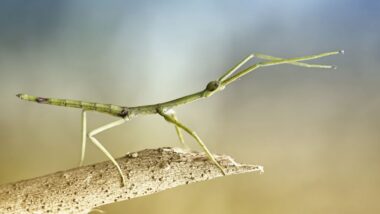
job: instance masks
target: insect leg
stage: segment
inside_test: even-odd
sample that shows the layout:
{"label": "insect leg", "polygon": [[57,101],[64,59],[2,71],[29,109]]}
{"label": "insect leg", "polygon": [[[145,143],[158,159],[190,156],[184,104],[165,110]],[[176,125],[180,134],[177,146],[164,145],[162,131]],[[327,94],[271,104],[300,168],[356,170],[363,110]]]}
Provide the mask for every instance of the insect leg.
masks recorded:
{"label": "insect leg", "polygon": [[122,183],[124,187],[125,184],[125,178],[119,165],[110,153],[106,149],[94,136],[104,131],[119,125],[123,124],[126,120],[125,119],[122,119],[109,123],[94,130],[89,133],[88,136],[94,145],[104,153],[111,161],[116,167],[122,179]]}
{"label": "insect leg", "polygon": [[221,82],[228,78],[229,77],[236,71],[245,64],[251,59],[255,56],[252,54],[251,54],[245,58],[236,65],[229,70],[217,80],[220,82]]}
{"label": "insect leg", "polygon": [[86,115],[86,111],[84,110],[82,110],[82,142],[81,155],[80,164],[78,165],[82,166],[84,161],[86,145],[86,144],[87,135],[86,137],[87,132],[86,134],[87,130],[86,132],[87,126]]}
{"label": "insect leg", "polygon": [[189,128],[180,122],[174,117],[173,116],[162,111],[160,111],[159,114],[164,117],[165,120],[173,124],[187,132],[188,134],[192,136],[204,151],[208,157],[221,171],[223,175],[226,175],[226,173],[223,168],[216,160],[209,150],[197,134],[197,133],[193,131]]}
{"label": "insect leg", "polygon": [[[332,65],[330,65],[312,64],[300,62],[291,62],[293,63],[288,63],[290,64],[302,67],[313,68],[322,68],[331,69],[336,67]],[[282,58],[272,56],[259,53],[255,53],[254,56],[257,58],[267,60],[282,60]]]}
{"label": "insect leg", "polygon": [[[185,143],[185,141],[182,133],[179,126],[175,124],[173,124],[175,128],[177,135],[181,144],[184,148],[189,149],[189,148]],[[170,115],[174,120],[178,120],[176,114],[176,112],[175,111],[171,109],[172,110],[166,111],[166,114]]]}

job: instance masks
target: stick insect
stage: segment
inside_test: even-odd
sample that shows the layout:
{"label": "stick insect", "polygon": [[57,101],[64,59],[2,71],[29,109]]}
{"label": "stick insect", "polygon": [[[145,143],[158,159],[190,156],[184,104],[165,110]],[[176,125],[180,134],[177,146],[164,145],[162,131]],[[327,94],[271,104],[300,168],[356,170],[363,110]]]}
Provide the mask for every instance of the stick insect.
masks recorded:
{"label": "stick insect", "polygon": [[[332,69],[337,67],[330,65],[310,64],[302,62],[304,61],[316,59],[344,52],[341,50],[294,58],[281,58],[258,53],[251,54],[245,58],[217,79],[208,83],[204,90],[172,100],[165,102],[149,105],[130,107],[116,105],[82,101],[78,100],[64,99],[49,98],[34,96],[26,94],[19,94],[16,96],[23,100],[35,102],[42,104],[47,104],[59,106],[78,108],[82,109],[82,144],[81,151],[80,166],[82,165],[85,157],[86,142],[87,136],[91,142],[111,160],[121,177],[122,185],[125,185],[125,178],[121,168],[115,159],[99,141],[94,137],[99,133],[120,125],[138,116],[157,114],[161,116],[168,122],[174,125],[177,134],[181,143],[184,144],[184,138],[181,131],[187,132],[199,145],[207,155],[210,160],[218,167],[224,176],[226,173],[222,166],[216,160],[197,133],[181,122],[179,121],[173,108],[204,98],[210,97],[217,92],[221,91],[228,85],[245,75],[259,68],[283,64],[289,64],[302,67]],[[113,122],[106,124],[87,133],[86,120],[86,111],[94,111],[111,115],[120,118]],[[255,57],[266,61],[259,62],[239,71],[238,70],[250,60]]]}

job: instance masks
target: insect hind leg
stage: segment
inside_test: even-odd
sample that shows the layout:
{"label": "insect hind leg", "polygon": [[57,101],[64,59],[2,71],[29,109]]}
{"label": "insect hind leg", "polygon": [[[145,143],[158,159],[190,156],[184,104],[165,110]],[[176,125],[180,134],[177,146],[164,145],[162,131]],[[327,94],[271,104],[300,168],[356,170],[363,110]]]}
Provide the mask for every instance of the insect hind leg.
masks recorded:
{"label": "insect hind leg", "polygon": [[82,142],[81,153],[81,157],[79,166],[82,166],[84,161],[86,147],[87,133],[87,125],[86,116],[86,112],[84,109],[82,112]]}
{"label": "insect hind leg", "polygon": [[115,159],[109,152],[94,136],[104,131],[122,124],[127,120],[123,119],[119,119],[119,120],[112,122],[91,131],[88,135],[89,138],[95,146],[105,154],[108,158],[114,164],[118,171],[121,177],[123,187],[125,184],[125,178],[120,166],[119,165]]}

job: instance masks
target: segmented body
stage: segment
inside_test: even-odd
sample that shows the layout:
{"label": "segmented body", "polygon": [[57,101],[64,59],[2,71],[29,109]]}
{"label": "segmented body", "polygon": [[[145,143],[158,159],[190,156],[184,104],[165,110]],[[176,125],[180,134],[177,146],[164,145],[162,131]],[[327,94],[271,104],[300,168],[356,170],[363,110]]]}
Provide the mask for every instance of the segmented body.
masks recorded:
{"label": "segmented body", "polygon": [[128,114],[128,107],[119,106],[119,105],[110,104],[106,104],[76,100],[67,99],[49,98],[35,96],[24,94],[18,94],[17,96],[21,99],[23,100],[35,102],[43,104],[47,104],[59,106],[78,108],[88,111],[94,111],[106,113],[113,115],[113,116],[125,118]]}
{"label": "segmented body", "polygon": [[186,104],[211,95],[212,91],[206,87],[206,89],[189,95],[166,102],[149,105],[130,107],[123,106],[111,104],[107,104],[68,99],[50,98],[41,97],[25,94],[17,94],[17,98],[18,97],[23,100],[28,101],[44,104],[54,105],[58,106],[78,108],[82,109],[86,111],[94,111],[102,113],[106,113],[114,116],[119,117],[126,119],[130,119],[139,115],[143,115],[156,114],[163,110],[163,111],[168,110],[179,105]]}

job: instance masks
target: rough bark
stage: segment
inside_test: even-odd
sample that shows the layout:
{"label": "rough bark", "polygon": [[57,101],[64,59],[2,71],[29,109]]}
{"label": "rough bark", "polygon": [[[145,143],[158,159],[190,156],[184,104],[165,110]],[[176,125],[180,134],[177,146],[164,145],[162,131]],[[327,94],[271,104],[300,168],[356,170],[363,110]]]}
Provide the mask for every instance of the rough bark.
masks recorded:
{"label": "rough bark", "polygon": [[[126,176],[126,185],[122,187],[120,176],[114,166],[110,161],[103,162],[91,165],[58,172],[40,177],[8,184],[0,185],[0,213],[87,213],[95,207],[115,202],[134,198],[147,195],[185,184],[208,180],[223,176],[219,169],[202,153],[186,151],[176,148],[160,148],[158,149],[148,149],[134,153],[129,153],[124,157],[117,159],[118,162]],[[215,156],[222,166],[226,168],[227,175],[237,174],[251,172],[262,172],[264,167],[255,165],[244,165],[236,163],[231,157],[225,155]]]}

